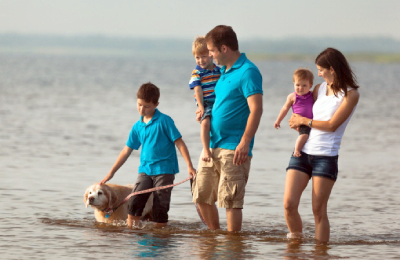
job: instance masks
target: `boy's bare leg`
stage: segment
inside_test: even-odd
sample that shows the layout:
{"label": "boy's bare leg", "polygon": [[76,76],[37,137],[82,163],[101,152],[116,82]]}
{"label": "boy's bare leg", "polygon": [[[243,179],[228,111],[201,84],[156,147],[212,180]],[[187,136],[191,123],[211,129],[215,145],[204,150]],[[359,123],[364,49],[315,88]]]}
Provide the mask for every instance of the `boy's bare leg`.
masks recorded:
{"label": "boy's bare leg", "polygon": [[209,162],[211,160],[210,143],[210,118],[209,116],[205,118],[204,118],[201,123],[201,138],[203,146],[203,155],[202,160],[205,161]]}
{"label": "boy's bare leg", "polygon": [[302,134],[300,135],[299,135],[296,141],[295,148],[293,156],[296,157],[300,157],[301,155],[301,151],[305,144],[308,139],[309,135],[307,134]]}
{"label": "boy's bare leg", "polygon": [[168,225],[166,224],[168,223],[155,223],[154,227],[157,228],[162,228]]}
{"label": "boy's bare leg", "polygon": [[135,216],[128,214],[127,224],[129,228],[131,228],[139,225],[141,216]]}
{"label": "boy's bare leg", "polygon": [[205,221],[207,225],[210,230],[215,230],[220,229],[219,221],[219,217],[218,210],[215,204],[214,205],[210,205],[205,203],[198,203],[198,204],[201,214]]}

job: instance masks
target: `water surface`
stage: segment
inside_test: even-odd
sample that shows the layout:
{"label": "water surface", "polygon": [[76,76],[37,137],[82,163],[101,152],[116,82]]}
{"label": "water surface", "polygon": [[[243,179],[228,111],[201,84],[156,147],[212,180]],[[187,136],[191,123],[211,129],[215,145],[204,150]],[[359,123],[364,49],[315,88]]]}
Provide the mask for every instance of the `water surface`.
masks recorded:
{"label": "water surface", "polygon": [[[150,59],[136,58],[0,55],[0,206],[0,246],[2,259],[132,259],[140,257],[174,259],[190,258],[197,259],[379,259],[392,259],[400,257],[399,190],[400,174],[398,130],[400,126],[399,105],[400,64],[352,63],[360,84],[361,99],[343,138],[339,161],[339,176],[332,193],[328,209],[331,226],[331,242],[327,245],[318,245],[314,240],[314,227],[311,206],[311,182],[303,195],[299,209],[304,223],[305,239],[288,241],[282,203],[286,167],[297,136],[287,125],[287,118],[283,121],[281,130],[274,129],[273,124],[288,94],[292,91],[292,72],[300,66],[307,66],[317,72],[313,64],[298,62],[257,62],[264,79],[264,113],[256,138],[251,170],[245,198],[243,231],[237,234],[227,234],[225,212],[220,210],[222,231],[210,232],[201,222],[193,205],[188,182],[174,188],[172,197],[169,227],[156,231],[149,222],[143,230],[127,230],[124,225],[108,225],[96,223],[91,209],[83,205],[83,194],[88,186],[101,180],[107,173],[124,145],[132,124],[138,120],[135,97],[138,88],[143,82],[151,81],[161,88],[160,110],[173,118],[189,149],[195,166],[200,155],[199,125],[194,120],[195,105],[192,92],[187,88],[190,74],[195,65],[193,59]],[[134,152],[111,182],[119,184],[135,183],[139,163],[139,152]],[[187,168],[183,158],[179,156],[181,172],[176,176],[176,182],[187,178]]]}

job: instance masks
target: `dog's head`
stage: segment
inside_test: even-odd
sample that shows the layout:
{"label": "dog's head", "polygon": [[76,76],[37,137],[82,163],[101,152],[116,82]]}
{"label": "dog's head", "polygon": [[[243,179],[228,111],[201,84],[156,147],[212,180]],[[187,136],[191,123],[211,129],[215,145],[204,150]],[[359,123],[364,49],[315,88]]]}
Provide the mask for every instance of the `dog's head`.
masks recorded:
{"label": "dog's head", "polygon": [[91,207],[96,208],[100,210],[103,210],[107,208],[113,208],[117,206],[116,204],[118,203],[116,194],[115,193],[110,187],[105,184],[103,185],[98,184],[94,184],[87,188],[83,199],[86,206],[87,208],[89,204]]}

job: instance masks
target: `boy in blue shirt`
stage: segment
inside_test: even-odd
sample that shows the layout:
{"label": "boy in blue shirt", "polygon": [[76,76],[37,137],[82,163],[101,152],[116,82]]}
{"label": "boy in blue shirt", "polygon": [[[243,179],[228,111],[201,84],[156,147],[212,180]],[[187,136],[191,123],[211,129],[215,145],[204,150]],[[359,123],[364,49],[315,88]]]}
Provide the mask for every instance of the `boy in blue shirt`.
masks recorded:
{"label": "boy in blue shirt", "polygon": [[[157,109],[160,93],[158,87],[149,82],[142,85],[137,92],[137,108],[141,116],[140,120],[136,122],[132,128],[127,142],[110,171],[100,183],[103,184],[110,180],[121,166],[125,163],[133,150],[137,150],[142,146],[140,157],[139,176],[132,192],[173,184],[175,174],[179,172],[177,156],[175,146],[178,148],[187,164],[189,174],[193,176],[197,173],[193,167],[188,150],[181,136],[172,119],[168,116],[162,113]],[[172,188],[154,191],[153,208],[153,220],[157,229],[167,225]],[[129,203],[127,224],[130,229],[133,226],[138,226],[145,205],[150,193],[146,193],[133,196]]]}
{"label": "boy in blue shirt", "polygon": [[203,148],[203,152],[201,160],[209,162],[211,158],[210,145],[210,122],[211,112],[215,99],[214,88],[221,74],[220,69],[213,63],[213,59],[209,54],[205,37],[197,37],[193,43],[192,47],[192,51],[196,61],[197,66],[192,72],[191,78],[189,84],[190,89],[194,90],[198,108],[197,111],[197,121],[199,121],[201,125],[201,137]]}

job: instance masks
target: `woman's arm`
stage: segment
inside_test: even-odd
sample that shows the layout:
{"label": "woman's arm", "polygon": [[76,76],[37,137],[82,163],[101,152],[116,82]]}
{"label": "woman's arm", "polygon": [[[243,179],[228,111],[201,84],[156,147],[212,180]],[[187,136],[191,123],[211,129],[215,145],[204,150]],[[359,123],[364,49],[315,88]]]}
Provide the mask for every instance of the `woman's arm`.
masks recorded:
{"label": "woman's arm", "polygon": [[318,97],[318,94],[319,88],[321,84],[319,84],[315,86],[313,92],[313,97],[314,103],[315,103]]}
{"label": "woman's arm", "polygon": [[[360,93],[355,89],[348,91],[346,98],[345,96],[342,103],[329,121],[323,121],[313,120],[311,126],[316,129],[329,132],[334,132],[343,122],[347,120],[354,108],[358,104]],[[309,125],[311,119],[300,116],[294,113],[289,121],[290,128],[295,128],[301,125]]]}

